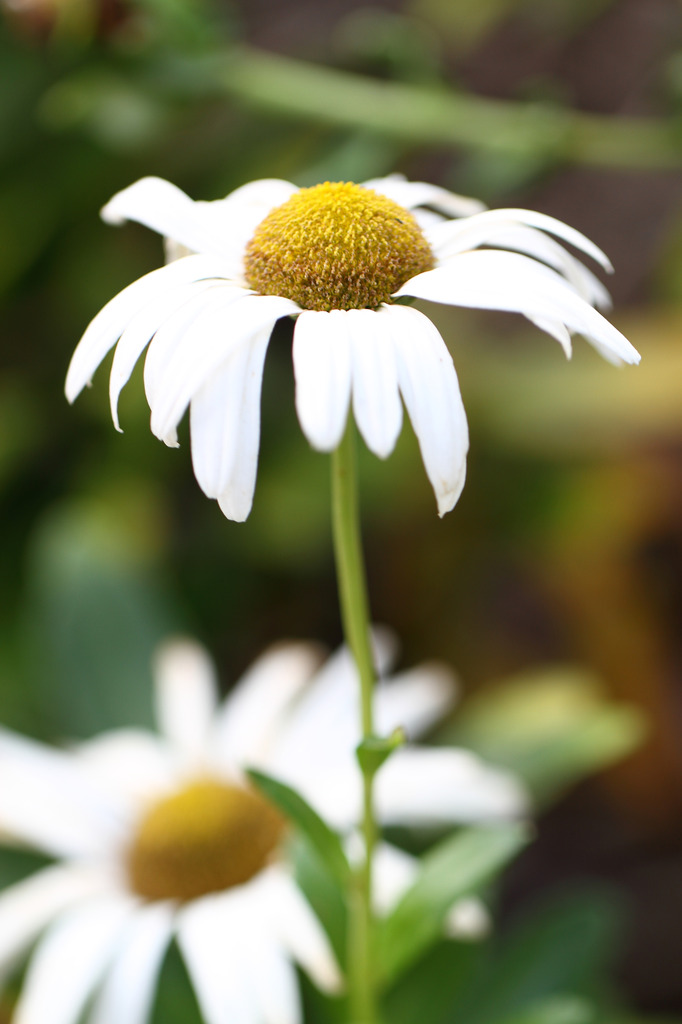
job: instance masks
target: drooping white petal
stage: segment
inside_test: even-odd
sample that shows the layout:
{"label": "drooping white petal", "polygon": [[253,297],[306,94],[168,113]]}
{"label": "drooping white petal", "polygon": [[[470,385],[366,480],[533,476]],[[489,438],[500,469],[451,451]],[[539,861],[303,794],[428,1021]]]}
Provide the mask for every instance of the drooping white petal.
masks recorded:
{"label": "drooping white petal", "polygon": [[126,925],[136,910],[134,902],[122,896],[94,900],[63,915],[48,931],[40,942],[30,964],[13,1018],[15,1024],[76,1024],[88,1000],[113,956]]}
{"label": "drooping white petal", "polygon": [[73,755],[81,765],[85,774],[96,783],[99,789],[108,793],[113,803],[120,808],[128,822],[134,819],[139,812],[140,803],[152,799],[159,793],[168,790],[176,780],[178,771],[177,760],[168,743],[157,736],[143,730],[122,729],[100,734],[94,739],[80,744],[73,751]]}
{"label": "drooping white petal", "polygon": [[308,974],[321,990],[332,993],[338,992],[342,984],[340,972],[326,934],[303,895],[292,879],[284,870],[272,867],[261,881],[263,892],[269,903],[269,908],[276,933],[283,946]]}
{"label": "drooping white petal", "polygon": [[[461,237],[469,236],[482,239],[472,244],[479,245],[487,239],[492,242],[497,226],[505,227],[516,224],[528,226],[561,238],[591,257],[609,272],[613,270],[612,264],[604,252],[582,233],[559,220],[548,215],[524,209],[509,208],[490,210],[479,213],[465,221],[436,226],[428,233],[434,247],[438,248]],[[472,248],[471,244],[467,244],[465,248]]]}
{"label": "drooping white petal", "polygon": [[216,718],[213,745],[216,757],[228,764],[266,765],[271,749],[283,725],[283,720],[297,697],[310,681],[320,660],[320,651],[313,644],[289,643],[273,647],[260,656],[229,694]]}
{"label": "drooping white petal", "polygon": [[400,726],[404,728],[410,739],[417,737],[441,720],[454,705],[457,694],[457,690],[453,674],[446,666],[434,663],[421,665],[395,676],[391,680],[376,687],[374,705],[376,729],[379,735],[387,735]]}
{"label": "drooping white petal", "polygon": [[0,974],[13,967],[18,958],[31,946],[35,939],[52,920],[69,908],[83,901],[106,893],[111,887],[110,874],[99,865],[94,867],[78,863],[68,863],[51,866],[4,890],[0,895]]}
{"label": "drooping white petal", "polygon": [[165,292],[154,298],[132,318],[119,339],[114,355],[110,377],[110,402],[112,418],[116,429],[121,430],[118,415],[118,402],[121,391],[127,382],[142,352],[158,329],[176,314],[187,303],[215,286],[215,281],[204,281],[178,287],[171,292]]}
{"label": "drooping white petal", "polygon": [[611,305],[611,295],[594,274],[554,239],[537,229],[509,221],[489,220],[474,217],[462,222],[442,224],[426,232],[439,265],[462,252],[484,245],[514,250],[541,260],[562,273],[566,278],[587,301],[601,309],[609,309]]}
{"label": "drooping white petal", "polygon": [[396,294],[405,295],[474,308],[495,309],[521,313],[530,318],[551,321],[561,320],[570,331],[582,333],[600,352],[607,351],[614,357],[631,364],[639,362],[640,356],[627,339],[573,289],[559,274],[533,259],[515,253],[490,250],[467,252],[452,258],[446,265],[413,277]]}
{"label": "drooping white petal", "polygon": [[572,342],[571,335],[565,326],[562,321],[550,319],[545,317],[529,317],[528,319],[541,330],[553,337],[559,342],[568,360],[572,357]]}
{"label": "drooping white petal", "polygon": [[[256,996],[251,987],[248,962],[249,946],[245,946],[243,939],[253,928],[253,901],[248,898],[248,885],[189,903],[179,913],[177,920],[177,940],[195,990],[203,1017],[208,1024],[253,1024],[257,1019]],[[267,984],[267,978],[263,976],[261,984]]]}
{"label": "drooping white petal", "polygon": [[108,224],[121,224],[126,221],[136,221],[163,235],[168,236],[196,253],[220,256],[224,251],[224,238],[210,214],[209,203],[196,203],[174,184],[156,177],[146,177],[117,193],[102,209],[101,216]]}
{"label": "drooping white petal", "polygon": [[183,761],[200,765],[206,756],[206,749],[214,715],[218,705],[218,686],[213,665],[205,649],[197,643],[187,639],[177,639],[166,642],[157,652],[154,661],[154,673],[156,716],[161,732],[176,749]]}
{"label": "drooping white petal", "polygon": [[355,420],[368,448],[379,457],[385,458],[392,452],[402,425],[402,406],[399,395],[398,379],[394,352],[388,322],[374,310],[349,310],[346,319],[350,337],[350,349],[352,365],[352,397]]}
{"label": "drooping white petal", "polygon": [[[151,422],[152,432],[161,439],[173,432],[192,398],[226,359],[231,350],[268,328],[272,328],[279,318],[298,312],[299,307],[286,298],[246,294],[234,301],[228,296],[225,306],[209,307],[185,330],[176,348],[167,359],[151,393],[149,387],[147,393],[152,411]],[[148,364],[159,338],[160,331],[149,348]],[[147,368],[145,364],[145,384],[147,388]]]}
{"label": "drooping white petal", "polygon": [[122,824],[116,802],[107,800],[107,794],[98,788],[81,768],[75,758],[4,730],[0,730],[0,827],[10,835],[42,850],[60,856],[79,856],[106,851],[119,835]]}
{"label": "drooping white petal", "polygon": [[380,314],[390,319],[400,387],[420,448],[426,472],[436,495],[439,515],[443,515],[454,507],[464,486],[468,445],[468,428],[456,373],[452,359],[438,331],[428,318],[413,308],[396,305],[382,307]]}
{"label": "drooping white petal", "polygon": [[[153,414],[162,387],[167,386],[168,370],[193,341],[198,345],[201,339],[201,325],[213,317],[224,318],[230,306],[234,305],[249,294],[246,290],[231,283],[221,282],[204,292],[193,295],[178,311],[159,328],[149,346],[144,367],[144,383],[146,396]],[[176,428],[180,418],[171,423],[165,433],[157,434],[168,446],[177,446]],[[199,341],[195,332],[198,325]]]}
{"label": "drooping white petal", "polygon": [[408,747],[397,751],[382,767],[376,778],[376,803],[378,819],[385,824],[401,824],[411,826],[439,825],[511,818],[523,813],[527,805],[527,797],[516,778],[501,769],[493,768],[469,752],[451,748],[428,748]]}
{"label": "drooping white petal", "polygon": [[441,187],[427,183],[408,181],[402,174],[395,174],[382,178],[378,178],[363,182],[363,187],[379,192],[409,210],[422,206],[430,206],[452,217],[468,217],[485,209],[485,204],[478,200],[453,193]]}
{"label": "drooping white petal", "polygon": [[163,958],[173,933],[175,907],[168,902],[153,902],[139,908],[121,937],[119,946],[88,1019],[89,1024],[146,1024],[150,1017],[156,985]]}
{"label": "drooping white petal", "polygon": [[347,311],[335,310],[330,312],[320,311],[306,311],[299,316],[294,330],[293,359],[296,387],[295,398],[298,417],[303,431],[313,447],[321,451],[331,451],[339,444],[345,428],[351,392],[351,361]]}
{"label": "drooping white petal", "polygon": [[232,349],[223,363],[193,397],[190,406],[191,447],[195,475],[206,496],[218,499],[223,514],[234,521],[244,521],[251,510],[256,480],[260,435],[260,404],[264,361],[273,326],[268,326]]}
{"label": "drooping white petal", "polygon": [[96,369],[121,335],[132,318],[149,303],[164,293],[171,294],[175,288],[197,281],[224,276],[225,263],[219,259],[194,254],[153,271],[134,282],[108,302],[89,324],[74,352],[68,369],[65,387],[66,398],[72,403],[83,388],[89,383]]}

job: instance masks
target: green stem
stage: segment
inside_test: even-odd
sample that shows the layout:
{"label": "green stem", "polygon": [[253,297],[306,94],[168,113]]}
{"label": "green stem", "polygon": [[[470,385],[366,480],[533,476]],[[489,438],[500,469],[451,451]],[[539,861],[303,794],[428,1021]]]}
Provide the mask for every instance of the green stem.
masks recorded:
{"label": "green stem", "polygon": [[[353,421],[350,417],[343,439],[332,455],[332,527],[342,620],[345,637],[354,658],[359,675],[362,736],[365,741],[373,735],[373,691],[375,675],[369,628],[369,609],[365,571],[362,550],[355,459],[355,433]],[[376,836],[372,791],[374,771],[365,764],[363,771],[363,830],[365,858],[355,876],[349,904],[348,972],[351,1009],[353,1024],[374,1024],[378,1021],[372,903],[372,859]]]}
{"label": "green stem", "polygon": [[183,76],[178,70],[174,77],[175,87],[182,81],[230,95],[235,101],[283,116],[352,129],[413,144],[449,145],[523,156],[544,156],[549,161],[563,161],[592,166],[661,169],[679,167],[682,163],[682,130],[674,118],[610,116],[576,111],[555,104],[496,100],[437,87],[379,80],[243,46],[194,62]]}

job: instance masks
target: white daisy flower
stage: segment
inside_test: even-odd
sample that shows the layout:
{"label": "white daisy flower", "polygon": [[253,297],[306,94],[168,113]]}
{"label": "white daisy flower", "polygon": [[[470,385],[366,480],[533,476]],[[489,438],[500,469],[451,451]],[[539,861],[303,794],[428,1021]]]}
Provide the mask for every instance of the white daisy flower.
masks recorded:
{"label": "white daisy flower", "polygon": [[304,433],[314,448],[329,453],[340,443],[351,404],[358,427],[371,452],[385,459],[392,451],[402,427],[402,398],[416,434],[441,516],[454,507],[464,483],[469,434],[453,360],[432,321],[404,302],[416,298],[454,305],[519,312],[558,340],[569,357],[573,332],[583,334],[605,358],[615,363],[640,361],[636,349],[593,307],[608,305],[608,294],[594,275],[556,240],[561,238],[611,271],[607,257],[582,234],[550,216],[519,209],[485,211],[479,202],[396,175],[363,183],[326,183],[303,189],[281,180],[257,180],[214,202],[195,202],[168,181],[146,177],[114,196],[101,212],[107,222],[139,221],[170,239],[170,255],[186,255],[136,281],[108,303],[89,325],[72,358],[66,381],[66,397],[73,402],[109,350],[116,345],[110,380],[111,413],[118,429],[117,400],[146,345],[145,382],[153,433],[171,447],[177,445],[177,427],[189,405],[194,473],[205,495],[217,500],[226,517],[243,522],[252,507],[260,434],[260,398],[264,359],[274,323],[282,317],[294,317],[293,354],[297,413]]}
{"label": "white daisy flower", "polygon": [[[319,656],[313,647],[293,643],[264,653],[220,706],[212,667],[201,647],[178,641],[162,650],[156,671],[158,734],[120,729],[63,752],[0,729],[0,824],[4,837],[36,848],[55,858],[55,863],[0,893],[0,979],[9,973],[37,940],[13,1020],[17,1024],[76,1024],[85,1010],[88,1024],[144,1024],[149,1018],[160,967],[171,938],[177,940],[207,1024],[297,1024],[302,1019],[293,960],[302,966],[322,990],[337,991],[340,974],[327,938],[293,878],[285,853],[286,824],[277,809],[247,783],[244,766],[256,766],[297,785],[326,818],[349,830],[360,819],[358,771],[353,755],[357,682],[349,655],[342,650],[315,674]],[[519,811],[525,798],[513,779],[460,751],[408,748],[395,754],[379,773],[378,808],[384,822],[451,822],[508,816]],[[378,687],[377,723],[384,729],[402,723],[417,730],[427,727],[451,702],[449,684],[442,672],[424,666]],[[417,871],[412,859],[384,844],[377,855],[378,905],[391,905]],[[446,924],[457,927],[455,909]]]}

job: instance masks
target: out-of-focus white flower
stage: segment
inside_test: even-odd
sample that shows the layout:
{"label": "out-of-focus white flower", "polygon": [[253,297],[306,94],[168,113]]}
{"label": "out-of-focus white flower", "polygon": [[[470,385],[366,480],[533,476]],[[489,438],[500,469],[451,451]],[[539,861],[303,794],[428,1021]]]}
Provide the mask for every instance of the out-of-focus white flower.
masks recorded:
{"label": "out-of-focus white flower", "polygon": [[[207,1024],[297,1024],[301,1016],[293,960],[299,963],[322,989],[334,992],[340,985],[338,968],[324,932],[293,879],[285,848],[286,823],[277,810],[247,783],[244,767],[256,766],[296,786],[329,822],[350,831],[360,819],[360,779],[353,752],[357,737],[357,682],[350,655],[342,649],[317,671],[319,656],[315,647],[292,643],[269,650],[254,664],[221,706],[212,667],[203,650],[187,640],[164,647],[155,670],[159,733],[118,729],[67,751],[50,748],[5,730],[0,731],[0,827],[5,837],[47,852],[56,862],[0,894],[0,978],[36,943],[13,1020],[18,1024],[75,1024],[89,1004],[88,1024],[146,1024],[167,944],[176,936]],[[379,772],[377,797],[380,820],[399,823],[449,823],[511,816],[523,808],[524,796],[513,778],[460,751],[406,748],[395,753]],[[386,731],[401,723],[414,733],[428,727],[448,708],[453,694],[445,672],[426,665],[379,685],[376,700],[378,727]],[[376,860],[377,908],[390,906],[415,876],[417,862],[383,843]],[[378,659],[386,665],[385,644],[378,643]]]}
{"label": "out-of-focus white flower", "polygon": [[102,212],[108,223],[136,220],[170,238],[169,254],[181,257],[135,282],[108,303],[88,327],[73,356],[66,381],[66,396],[73,402],[109,350],[116,345],[110,381],[111,414],[118,428],[117,399],[146,345],[145,382],[153,433],[171,447],[177,445],[177,427],[189,405],[194,473],[206,496],[217,499],[226,517],[243,522],[252,506],[260,436],[260,397],[265,354],[273,326],[281,317],[296,317],[293,345],[297,413],[304,433],[316,450],[333,451],[342,437],[351,403],[358,428],[371,451],[383,459],[392,452],[402,425],[402,399],[410,417],[441,515],[453,508],[464,485],[468,436],[467,423],[452,358],[432,321],[404,302],[416,298],[454,305],[518,312],[557,339],[570,357],[572,333],[582,333],[605,358],[615,363],[638,363],[638,352],[594,307],[608,305],[608,294],[594,275],[555,239],[562,239],[610,270],[608,258],[585,236],[552,217],[520,209],[483,210],[482,203],[396,175],[363,183],[329,183],[301,189],[283,180],[252,181],[218,202],[195,202],[169,182],[147,177],[114,196]]}

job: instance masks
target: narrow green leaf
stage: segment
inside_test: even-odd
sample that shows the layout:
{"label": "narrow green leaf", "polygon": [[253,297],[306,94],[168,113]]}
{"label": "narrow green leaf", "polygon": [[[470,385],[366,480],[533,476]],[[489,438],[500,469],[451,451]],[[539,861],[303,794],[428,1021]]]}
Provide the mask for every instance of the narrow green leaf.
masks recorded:
{"label": "narrow green leaf", "polygon": [[444,840],[424,856],[417,879],[384,923],[380,935],[380,960],[385,981],[390,982],[421,955],[441,936],[445,914],[456,900],[479,889],[522,849],[530,837],[528,827],[516,822],[496,826],[467,828]]}
{"label": "narrow green leaf", "polygon": [[596,1007],[585,998],[571,994],[562,994],[552,996],[531,1005],[512,1017],[505,1020],[503,1024],[593,1024],[597,1015]]}
{"label": "narrow green leaf", "polygon": [[292,788],[264,773],[251,769],[247,773],[251,780],[272,803],[301,830],[313,847],[331,875],[344,886],[348,882],[350,870],[339,836],[328,826],[311,806]]}

